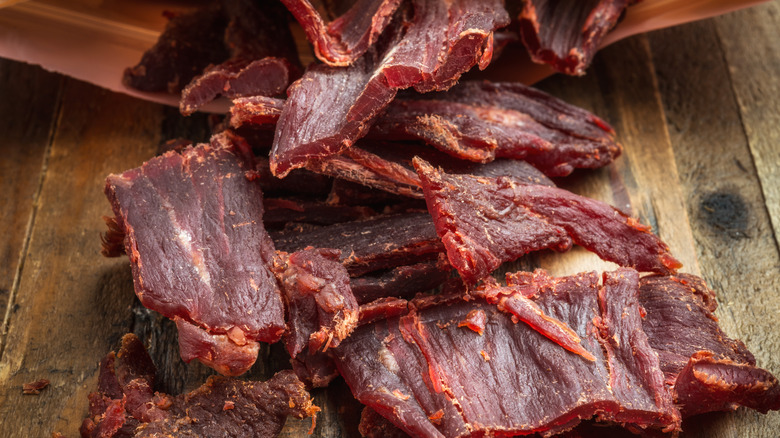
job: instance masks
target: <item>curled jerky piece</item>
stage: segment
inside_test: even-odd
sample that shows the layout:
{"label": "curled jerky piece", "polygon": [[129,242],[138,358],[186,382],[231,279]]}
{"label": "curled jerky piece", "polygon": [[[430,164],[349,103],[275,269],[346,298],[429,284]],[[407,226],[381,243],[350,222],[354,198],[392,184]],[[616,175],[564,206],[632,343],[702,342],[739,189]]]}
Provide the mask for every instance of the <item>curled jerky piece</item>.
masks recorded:
{"label": "curled jerky piece", "polygon": [[334,248],[340,250],[340,260],[352,276],[358,276],[372,271],[400,266],[436,258],[443,249],[428,213],[404,213],[392,215],[380,215],[365,220],[349,222],[302,231],[294,230],[273,233],[273,238],[277,248],[282,251],[295,252],[310,246],[317,248]]}
{"label": "curled jerky piece", "polygon": [[321,61],[333,66],[348,66],[366,52],[377,40],[379,36],[390,21],[395,11],[400,6],[401,0],[357,0],[350,9],[334,21],[326,24],[322,17],[309,0],[281,0],[284,4],[302,26],[307,38],[314,48],[315,54]]}
{"label": "curled jerky piece", "polygon": [[[283,303],[276,281],[270,269],[274,255],[273,243],[263,227],[262,193],[258,183],[250,181],[243,175],[255,167],[249,146],[240,138],[224,133],[213,137],[211,143],[185,149],[182,153],[170,152],[154,158],[138,168],[108,177],[105,190],[114,210],[115,222],[124,235],[125,252],[130,256],[136,293],[144,306],[171,318],[178,318],[187,330],[182,336],[182,355],[189,359],[197,357],[224,374],[237,375],[246,371],[254,361],[259,342],[276,342],[285,328]],[[228,356],[219,355],[220,351],[230,352]]]}
{"label": "curled jerky piece", "polygon": [[557,71],[572,75],[583,75],[595,54],[603,37],[614,27],[630,0],[602,0],[590,1],[568,0],[526,0],[519,20],[521,36],[534,62],[550,64]]}
{"label": "curled jerky piece", "polygon": [[[605,319],[598,303],[599,290],[613,285],[599,286],[596,273],[588,274],[542,281],[526,293],[543,313],[564,323],[580,337],[583,346],[596,360],[589,360],[571,353],[524,323],[515,323],[510,315],[476,297],[466,302],[458,298],[435,297],[410,301],[410,309],[397,316],[363,325],[334,352],[339,370],[359,400],[414,437],[451,437],[491,435],[525,435],[535,433],[550,435],[570,429],[583,419],[591,418],[622,423],[633,428],[678,430],[680,418],[660,378],[648,379],[641,366],[623,361],[631,358],[632,349],[653,353],[648,344],[638,337],[630,342],[621,335],[638,329],[640,310],[634,298],[631,306],[622,309],[630,318],[610,319],[606,325],[611,333],[618,333],[616,349],[602,349],[602,332],[594,323]],[[614,294],[637,294],[637,278],[619,273],[609,274],[620,286],[614,288]],[[625,378],[627,373],[642,385],[622,387],[615,391],[611,385],[616,362],[623,363],[617,378]],[[486,320],[482,334],[460,323],[476,312],[484,313]],[[657,377],[661,375],[656,355],[654,369]]]}
{"label": "curled jerky piece", "polygon": [[404,8],[399,9],[381,40],[349,67],[336,68],[320,65],[311,66],[301,79],[288,88],[288,98],[278,122],[271,158],[271,171],[281,178],[292,169],[305,166],[313,160],[336,154],[353,145],[356,140],[364,136],[376,117],[392,101],[398,89],[414,87],[419,91],[443,90],[452,86],[461,74],[477,64],[482,68],[486,67],[492,57],[492,32],[509,23],[509,18],[500,1],[462,0],[451,2],[415,0],[413,4],[413,16],[408,23]]}
{"label": "curled jerky piece", "polygon": [[415,159],[415,166],[422,181],[427,204],[450,261],[466,282],[473,283],[488,275],[503,262],[514,260],[531,251],[547,248],[563,251],[568,250],[574,242],[595,253],[603,259],[643,271],[671,273],[682,265],[670,254],[667,246],[646,227],[607,204],[557,188],[524,184],[507,177],[490,178],[461,175],[449,175],[434,168],[423,160]]}
{"label": "curled jerky piece", "polygon": [[500,157],[526,160],[550,176],[566,176],[576,168],[597,168],[610,163],[621,153],[622,147],[616,142],[613,129],[604,121],[592,114],[532,88],[512,83],[464,82],[446,92],[423,95],[408,95],[393,101],[373,126],[368,136],[393,140],[420,139],[440,150],[459,158],[479,162],[486,162]]}
{"label": "curled jerky piece", "polygon": [[274,437],[281,431],[287,416],[302,418],[315,416],[319,408],[312,404],[312,400],[302,384],[291,371],[281,371],[266,382],[249,382],[228,378],[211,376],[204,385],[185,395],[173,396],[153,391],[155,368],[139,339],[133,333],[123,336],[120,353],[110,353],[101,363],[97,391],[90,394],[89,416],[83,421],[80,431],[83,438],[186,436]]}
{"label": "curled jerky piece", "polygon": [[648,312],[643,321],[643,330],[648,334],[650,343],[658,353],[667,384],[673,392],[676,402],[686,416],[711,411],[732,410],[739,406],[745,406],[763,412],[770,410],[780,410],[780,385],[775,377],[767,371],[757,367],[754,357],[741,341],[731,339],[721,330],[713,313],[717,306],[714,293],[706,286],[701,278],[685,274],[673,276],[649,276],[641,279],[640,303]]}
{"label": "curled jerky piece", "polygon": [[301,68],[294,40],[287,24],[286,15],[283,7],[276,2],[266,2],[261,5],[257,2],[250,0],[222,0],[222,10],[228,22],[224,36],[224,43],[230,52],[230,56],[220,64],[209,67],[199,76],[193,79],[182,91],[180,106],[182,114],[188,115],[220,95],[230,98],[256,95],[273,96],[282,93],[291,81],[300,75]]}

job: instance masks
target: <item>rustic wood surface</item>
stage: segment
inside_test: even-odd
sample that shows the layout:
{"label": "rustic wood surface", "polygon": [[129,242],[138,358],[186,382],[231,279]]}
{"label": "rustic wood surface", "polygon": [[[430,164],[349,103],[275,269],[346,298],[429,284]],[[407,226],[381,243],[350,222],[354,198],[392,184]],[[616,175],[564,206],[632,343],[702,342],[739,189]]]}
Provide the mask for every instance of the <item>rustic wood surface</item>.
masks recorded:
{"label": "rustic wood surface", "polygon": [[[601,51],[585,78],[552,77],[539,85],[547,91],[593,111],[614,124],[626,153],[610,168],[577,173],[562,183],[571,190],[605,200],[652,226],[685,264],[684,271],[703,275],[718,296],[720,322],[729,335],[743,340],[755,355],[759,365],[780,376],[780,249],[780,1],[775,1],[756,8],[623,41]],[[107,259],[100,255],[101,216],[111,213],[103,194],[104,176],[140,165],[155,154],[162,140],[180,136],[202,141],[209,136],[206,116],[182,117],[173,109],[116,94],[24,64],[0,60],[0,319],[0,437],[45,437],[56,431],[73,438],[87,410],[87,395],[96,386],[98,360],[114,347],[123,334],[132,330],[146,343],[162,374],[160,390],[177,393],[197,387],[211,371],[197,364],[183,364],[178,356],[175,328],[169,321],[141,307],[134,295],[127,258]],[[776,437],[780,432],[780,415],[740,411],[700,416],[684,423],[685,437]],[[313,436],[325,437],[356,436],[360,408],[339,380],[327,391],[315,391],[316,403],[324,408]],[[574,250],[566,254],[541,254],[520,263],[525,266],[540,265],[559,275],[610,267],[584,251]],[[287,366],[283,351],[277,345],[264,348],[250,376],[262,379]],[[22,395],[22,384],[44,378],[52,383],[38,395]],[[309,421],[290,420],[282,436],[305,436]]]}

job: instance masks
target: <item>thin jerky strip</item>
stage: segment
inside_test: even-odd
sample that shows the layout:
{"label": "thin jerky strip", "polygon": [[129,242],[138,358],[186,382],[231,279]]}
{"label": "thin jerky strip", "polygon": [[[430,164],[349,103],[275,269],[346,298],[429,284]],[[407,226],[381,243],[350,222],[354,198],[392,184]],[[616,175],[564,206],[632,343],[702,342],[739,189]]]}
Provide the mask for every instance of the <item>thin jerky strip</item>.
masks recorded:
{"label": "thin jerky strip", "polygon": [[[638,399],[647,400],[646,388],[630,393],[614,394],[610,388],[609,357],[601,347],[600,334],[594,323],[601,316],[597,301],[598,277],[593,273],[548,280],[533,296],[533,300],[544,313],[565,323],[582,339],[582,344],[597,360],[591,361],[570,353],[526,325],[513,322],[509,315],[477,298],[470,301],[434,299],[412,301],[412,310],[405,315],[362,326],[334,352],[339,370],[358,399],[411,435],[417,437],[454,437],[480,435],[554,434],[574,427],[580,420],[595,417],[601,420],[612,420]],[[662,407],[657,406],[654,419],[639,415],[620,419],[638,428],[675,428],[677,424],[665,415]],[[487,319],[482,335],[459,323],[475,312],[483,312]],[[669,397],[662,385],[653,388],[661,396]],[[638,322],[630,318],[625,324]]]}
{"label": "thin jerky strip", "polygon": [[230,57],[219,65],[212,66],[190,82],[182,91],[179,110],[185,115],[192,114],[201,106],[221,95],[230,98],[255,95],[272,96],[282,93],[290,82],[298,76],[302,70],[294,40],[287,23],[286,14],[282,6],[274,2],[267,2],[262,5],[254,0],[225,0],[221,3],[228,22],[223,42],[230,51]]}
{"label": "thin jerky strip", "polygon": [[631,0],[592,0],[588,1],[572,0],[527,0],[519,18],[520,32],[524,43],[535,62],[550,64],[555,70],[571,75],[583,75],[596,52],[602,39],[615,25]]}
{"label": "thin jerky strip", "polygon": [[[182,357],[200,357],[223,374],[237,375],[247,370],[255,358],[259,342],[274,342],[279,339],[285,327],[281,295],[270,268],[274,255],[273,243],[262,225],[262,193],[258,184],[250,181],[243,175],[254,167],[249,146],[239,138],[224,133],[212,138],[212,143],[186,149],[180,154],[173,152],[154,158],[138,168],[107,177],[106,192],[114,210],[115,219],[125,236],[125,251],[130,256],[136,294],[146,307],[189,324],[179,345],[197,347],[198,351],[182,351]],[[245,358],[237,369],[233,360],[226,362],[214,352],[227,349]],[[204,340],[204,336],[221,336],[212,342]]]}
{"label": "thin jerky strip", "polygon": [[377,40],[379,36],[390,21],[395,11],[400,6],[401,0],[357,0],[352,7],[337,19],[327,24],[309,0],[281,0],[284,4],[302,26],[307,38],[314,48],[315,55],[323,62],[332,66],[346,66],[351,64],[368,50]]}
{"label": "thin jerky strip", "polygon": [[312,398],[291,371],[281,371],[266,382],[247,382],[229,378],[211,376],[204,385],[185,395],[174,396],[153,392],[155,368],[139,339],[132,333],[123,337],[119,354],[111,353],[101,362],[98,390],[89,395],[90,404],[89,415],[83,422],[79,432],[83,438],[185,436],[275,437],[281,430],[288,416],[302,418],[315,416],[319,408],[312,404]]}
{"label": "thin jerky strip", "polygon": [[381,298],[390,297],[412,298],[416,294],[434,289],[449,280],[452,269],[443,253],[438,259],[394,268],[384,272],[366,274],[351,279],[351,288],[359,304],[365,304]]}
{"label": "thin jerky strip", "polygon": [[365,135],[374,119],[394,98],[397,90],[414,86],[419,91],[443,90],[452,86],[462,74],[476,64],[483,68],[489,63],[492,53],[492,31],[509,23],[508,16],[500,1],[464,0],[449,3],[418,1],[413,2],[415,16],[405,29],[403,24],[405,11],[399,10],[382,40],[351,65],[344,68],[330,68],[321,65],[311,67],[302,78],[288,89],[288,99],[279,119],[271,155],[271,170],[276,175],[282,177],[293,168],[306,166],[310,161],[338,153],[353,145],[356,140]]}
{"label": "thin jerky strip", "polygon": [[393,140],[422,140],[442,151],[462,159],[479,162],[488,162],[500,157],[526,160],[550,176],[566,176],[576,168],[598,168],[610,163],[621,153],[621,147],[615,140],[614,132],[608,124],[594,115],[566,103],[544,93],[519,84],[464,82],[446,92],[422,96],[407,97],[394,100],[373,126],[368,136]]}
{"label": "thin jerky strip", "polygon": [[682,266],[670,254],[667,246],[646,227],[607,204],[552,187],[526,185],[505,177],[487,178],[464,175],[449,175],[434,168],[422,160],[416,158],[415,165],[422,180],[427,204],[450,261],[466,282],[473,283],[488,275],[503,262],[514,260],[529,252],[546,248],[562,251],[568,250],[574,242],[597,254],[603,259],[643,271],[669,273]]}
{"label": "thin jerky strip", "polygon": [[377,216],[366,220],[343,223],[301,232],[297,231],[289,231],[277,232],[272,235],[277,248],[282,251],[295,252],[310,246],[317,248],[336,248],[341,252],[340,260],[352,276],[358,276],[371,271],[405,265],[434,258],[443,250],[440,240],[427,213],[405,213],[403,214]]}

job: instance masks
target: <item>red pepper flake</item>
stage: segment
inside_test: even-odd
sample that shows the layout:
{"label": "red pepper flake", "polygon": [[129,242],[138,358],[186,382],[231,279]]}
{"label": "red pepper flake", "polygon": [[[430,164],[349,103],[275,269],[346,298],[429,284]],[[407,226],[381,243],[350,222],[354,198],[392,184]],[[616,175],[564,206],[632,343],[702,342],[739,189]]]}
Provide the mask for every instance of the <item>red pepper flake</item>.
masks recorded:
{"label": "red pepper flake", "polygon": [[23,383],[23,394],[34,395],[40,394],[40,391],[47,387],[50,383],[50,381],[46,379],[41,379],[35,382],[27,383]]}
{"label": "red pepper flake", "polygon": [[226,411],[231,410],[235,408],[235,405],[233,401],[225,401],[223,408],[223,411]]}
{"label": "red pepper flake", "polygon": [[457,327],[466,327],[474,331],[480,335],[483,334],[486,323],[487,318],[485,312],[482,310],[476,309],[469,312],[464,320],[459,323]]}

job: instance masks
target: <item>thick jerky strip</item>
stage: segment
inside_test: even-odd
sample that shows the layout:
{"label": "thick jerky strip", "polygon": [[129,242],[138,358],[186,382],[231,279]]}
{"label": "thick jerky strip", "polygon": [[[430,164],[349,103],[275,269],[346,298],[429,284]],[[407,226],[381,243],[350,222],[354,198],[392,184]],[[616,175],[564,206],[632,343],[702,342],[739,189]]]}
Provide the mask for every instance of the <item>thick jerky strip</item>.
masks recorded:
{"label": "thick jerky strip", "polygon": [[573,243],[583,246],[606,260],[643,271],[669,273],[682,265],[670,255],[667,246],[646,227],[608,205],[558,188],[523,184],[506,177],[488,178],[465,175],[449,175],[434,168],[422,160],[414,160],[422,181],[427,204],[447,252],[450,262],[467,282],[473,283],[488,275],[503,262],[514,260],[531,251],[547,248],[563,251],[569,249]]}
{"label": "thick jerky strip", "polygon": [[464,82],[446,92],[431,95],[408,97],[393,101],[372,128],[368,136],[393,140],[422,140],[440,150],[462,159],[486,163],[500,157],[526,160],[550,176],[566,176],[576,168],[598,168],[610,163],[621,153],[621,146],[615,141],[614,132],[608,124],[594,115],[541,92],[519,84]]}
{"label": "thick jerky strip", "polygon": [[101,362],[98,391],[90,394],[89,416],[83,421],[80,431],[83,438],[188,436],[275,437],[283,427],[287,416],[302,418],[313,416],[320,409],[312,404],[312,399],[292,372],[283,370],[266,382],[249,382],[228,378],[211,376],[204,385],[186,395],[174,396],[153,392],[155,368],[143,346],[134,334],[123,336],[122,346],[118,354],[112,352]]}
{"label": "thick jerky strip", "polygon": [[269,196],[323,197],[329,194],[332,183],[332,179],[326,176],[322,175],[303,169],[298,169],[290,173],[286,178],[282,179],[276,178],[271,174],[267,158],[255,157],[256,163],[255,170],[247,173],[247,177],[251,180],[257,180],[262,188],[264,195]]}
{"label": "thick jerky strip", "polygon": [[123,80],[125,85],[143,91],[159,91],[171,93],[177,93],[206,67],[211,64],[217,64],[228,58],[230,52],[224,43],[224,32],[227,22],[220,5],[215,3],[191,13],[174,16],[170,21],[154,46],[145,52],[138,65],[125,70]]}
{"label": "thick jerky strip", "polygon": [[220,64],[210,67],[199,76],[193,79],[182,91],[180,106],[182,114],[189,115],[221,94],[229,98],[255,95],[272,96],[280,94],[295,77],[300,75],[301,68],[294,40],[287,24],[284,8],[275,2],[268,2],[261,5],[253,0],[224,0],[222,6],[228,22],[224,38],[225,45],[230,51],[230,57]]}
{"label": "thick jerky strip", "polygon": [[394,13],[400,4],[401,0],[358,0],[345,13],[335,20],[326,24],[322,17],[309,0],[281,0],[302,26],[307,38],[314,48],[315,54],[321,61],[333,66],[346,66],[351,64],[368,50],[377,40],[379,36],[391,20]]}
{"label": "thick jerky strip", "polygon": [[329,225],[368,218],[377,215],[376,211],[368,207],[332,205],[324,202],[283,199],[274,199],[264,198],[264,223],[267,229],[279,228],[290,222],[301,223],[307,223],[319,225]]}
{"label": "thick jerky strip", "polygon": [[651,276],[641,279],[640,303],[648,312],[642,324],[651,345],[659,354],[661,367],[667,383],[674,393],[676,402],[686,416],[706,412],[734,409],[738,406],[746,406],[764,412],[771,410],[780,410],[780,385],[775,377],[767,371],[757,367],[754,357],[741,341],[731,339],[721,330],[713,313],[717,306],[714,294],[700,278],[685,274],[674,276]]}
{"label": "thick jerky strip", "polygon": [[438,259],[394,268],[380,273],[370,273],[351,279],[351,288],[359,304],[365,304],[384,297],[392,297],[411,298],[416,294],[434,289],[449,279],[452,269],[443,253]]}
{"label": "thick jerky strip", "polygon": [[[281,295],[270,268],[274,255],[273,243],[263,227],[262,193],[258,184],[247,179],[244,174],[255,166],[248,145],[239,138],[223,134],[211,138],[213,143],[185,149],[181,154],[173,152],[154,158],[138,168],[107,177],[106,192],[114,210],[115,220],[125,236],[125,249],[131,260],[136,294],[145,306],[170,318],[177,318],[188,324],[188,346],[196,346],[207,355],[202,358],[223,374],[236,375],[245,372],[253,361],[243,360],[240,368],[234,368],[211,352],[229,349],[244,356],[256,354],[258,342],[274,342],[279,339],[285,327]],[[220,336],[207,343],[202,337]],[[183,354],[191,358],[194,353]]]}
{"label": "thick jerky strip", "polygon": [[332,68],[322,65],[313,66],[295,83],[288,89],[288,98],[278,123],[271,158],[271,170],[276,175],[282,177],[293,168],[303,167],[311,161],[341,152],[365,134],[376,117],[394,98],[397,90],[414,86],[419,91],[443,90],[452,86],[463,73],[478,63],[482,69],[489,63],[492,53],[492,32],[508,23],[508,16],[500,1],[466,0],[447,2],[417,0],[413,2],[414,16],[408,25],[403,24],[405,11],[399,10],[382,41],[347,68]]}
{"label": "thick jerky strip", "polygon": [[233,99],[233,105],[230,110],[230,124],[234,129],[247,124],[254,125],[276,125],[282,111],[285,100],[272,97],[260,96],[247,96]]}
{"label": "thick jerky strip", "polygon": [[[596,360],[590,361],[569,352],[525,324],[513,322],[512,317],[478,298],[467,301],[457,299],[429,298],[413,301],[407,314],[362,326],[334,352],[337,365],[356,398],[414,437],[454,437],[480,435],[523,435],[535,433],[552,434],[570,429],[583,419],[594,417],[601,420],[626,422],[637,428],[678,429],[679,421],[675,411],[666,411],[671,401],[664,387],[643,382],[643,387],[614,393],[610,384],[610,362],[615,351],[603,350],[601,333],[594,323],[602,318],[598,303],[598,277],[593,273],[549,280],[533,294],[533,300],[544,313],[565,323],[582,339],[582,345]],[[475,312],[483,312],[487,320],[482,334],[460,324]],[[617,319],[612,329],[618,333],[631,332],[633,328],[621,326],[638,323],[640,318]],[[624,343],[621,358],[638,344]],[[623,310],[637,316],[641,310],[635,305]],[[654,400],[664,397],[664,402],[654,406]],[[628,293],[630,288],[619,288],[618,293]]]}
{"label": "thick jerky strip", "polygon": [[317,228],[305,232],[289,231],[273,233],[273,238],[277,248],[282,251],[295,252],[310,246],[317,248],[334,248],[340,250],[342,263],[352,276],[358,276],[371,271],[405,265],[435,258],[443,249],[428,213],[405,213],[401,214],[377,216],[366,220],[350,222]]}
{"label": "thick jerky strip", "polygon": [[631,0],[526,0],[519,21],[521,36],[534,62],[550,64],[557,71],[572,75],[582,75],[594,56],[602,39],[614,26]]}

